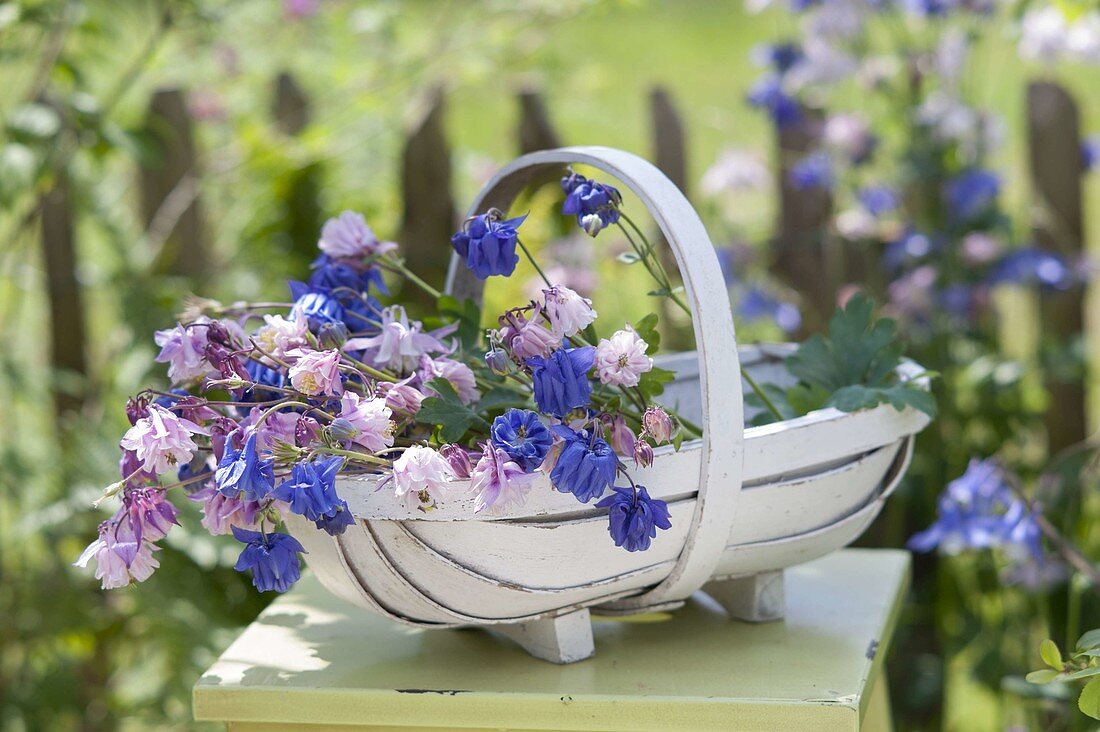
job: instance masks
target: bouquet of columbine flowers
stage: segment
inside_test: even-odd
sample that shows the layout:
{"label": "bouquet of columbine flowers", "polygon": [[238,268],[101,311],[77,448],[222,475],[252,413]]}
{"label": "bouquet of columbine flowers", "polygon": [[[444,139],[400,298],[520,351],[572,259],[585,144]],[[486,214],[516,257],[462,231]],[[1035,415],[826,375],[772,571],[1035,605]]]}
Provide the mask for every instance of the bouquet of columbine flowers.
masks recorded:
{"label": "bouquet of columbine flowers", "polygon": [[[250,572],[257,590],[285,592],[299,577],[300,542],[277,529],[287,512],[301,515],[332,536],[343,533],[355,520],[336,487],[340,473],[367,472],[387,475],[380,485],[413,510],[432,511],[460,491],[473,492],[475,513],[491,514],[525,501],[537,470],[548,473],[554,489],[608,510],[610,537],[627,551],[647,550],[658,529],[671,528],[668,508],[628,476],[624,461],[649,466],[656,446],[700,435],[698,428],[653,403],[673,374],[653,365],[658,336],[654,314],[600,339],[591,301],[547,279],[519,236],[525,217],[508,219],[497,209],[469,218],[451,240],[456,252],[479,279],[513,274],[522,251],[546,284],[539,298],[499,315],[498,327],[481,333],[478,306],[443,295],[412,273],[396,254],[397,244],[379,241],[361,215],[348,211],[324,224],[318,245],[321,251],[306,282],[290,282],[292,303],[223,303],[193,300],[174,328],[157,332],[158,362],[167,364],[172,390],[145,389],[126,404],[131,427],[121,439],[120,480],[106,489],[103,499],[118,498],[121,504],[75,564],[84,568],[93,558],[104,589],[146,580],[158,566],[157,545],[178,522],[178,510],[168,496],[177,489],[202,507],[202,525],[214,535],[230,533],[244,545],[235,569]],[[591,236],[617,225],[659,287],[658,293],[687,309],[641,229],[624,214],[618,190],[570,171],[561,183],[566,197],[561,210]],[[436,298],[438,314],[424,322],[410,318],[400,303],[385,304],[384,271],[404,278]]]}

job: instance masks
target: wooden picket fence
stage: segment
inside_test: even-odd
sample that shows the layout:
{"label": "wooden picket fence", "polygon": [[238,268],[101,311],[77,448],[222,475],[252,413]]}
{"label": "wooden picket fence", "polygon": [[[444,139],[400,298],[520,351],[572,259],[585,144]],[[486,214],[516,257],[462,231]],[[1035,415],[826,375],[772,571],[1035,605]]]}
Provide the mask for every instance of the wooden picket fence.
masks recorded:
{"label": "wooden picket fence", "polygon": [[[823,117],[808,109],[800,123],[777,132],[774,147],[780,171],[777,177],[778,215],[772,244],[775,276],[802,295],[806,331],[819,330],[835,305],[837,291],[843,284],[861,281],[867,273],[861,258],[827,250],[826,228],[832,214],[833,200],[823,189],[800,190],[790,185],[786,170],[792,161],[821,142]],[[197,287],[206,276],[207,224],[197,186],[203,165],[181,89],[161,89],[152,95],[146,122],[161,164],[140,169],[142,221],[162,239],[155,271],[189,279]],[[1037,211],[1035,236],[1040,246],[1073,260],[1084,252],[1081,137],[1077,104],[1060,85],[1043,81],[1028,86],[1027,111],[1031,180]],[[432,88],[420,99],[413,120],[405,132],[401,163],[402,214],[400,239],[410,262],[428,282],[442,283],[450,253],[442,245],[460,222],[453,191],[450,147],[445,132],[445,96],[441,88]],[[77,215],[65,175],[59,175],[41,198],[42,238],[52,325],[52,364],[57,372],[86,378],[84,313],[76,271],[73,221]],[[684,192],[690,192],[686,125],[669,90],[656,86],[650,92],[651,158]],[[1048,423],[1049,447],[1053,452],[1083,439],[1087,433],[1084,374],[1049,370],[1052,401]],[[1040,316],[1048,339],[1061,345],[1084,338],[1084,288],[1077,287],[1065,292],[1043,292]],[[517,152],[524,153],[570,143],[557,132],[538,89],[524,88],[516,94],[521,117],[515,133]],[[283,73],[273,82],[272,122],[287,136],[297,136],[310,122],[309,98],[291,75]],[[80,410],[82,400],[78,391],[60,388],[56,402],[61,412]]]}

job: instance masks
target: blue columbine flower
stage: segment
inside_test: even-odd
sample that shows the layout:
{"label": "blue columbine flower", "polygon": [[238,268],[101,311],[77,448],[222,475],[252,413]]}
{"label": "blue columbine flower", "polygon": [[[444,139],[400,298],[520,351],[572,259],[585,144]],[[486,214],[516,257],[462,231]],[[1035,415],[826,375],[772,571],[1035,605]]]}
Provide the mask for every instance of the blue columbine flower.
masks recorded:
{"label": "blue columbine flower", "polygon": [[601,230],[618,222],[620,218],[621,194],[615,187],[591,180],[582,175],[570,171],[561,181],[561,186],[566,195],[562,208],[562,215],[574,215],[579,225],[593,237]]}
{"label": "blue columbine flower", "polygon": [[800,190],[805,190],[813,188],[831,189],[834,182],[834,176],[832,162],[828,155],[821,152],[817,152],[805,156],[792,166],[787,175],[792,186]]}
{"label": "blue columbine flower", "polygon": [[1092,171],[1100,161],[1100,135],[1093,135],[1082,141],[1081,146],[1082,169],[1086,172]]}
{"label": "blue columbine flower", "polygon": [[667,504],[663,501],[651,498],[644,486],[639,485],[634,488],[614,487],[614,493],[596,504],[597,507],[609,509],[609,532],[616,545],[631,552],[647,550],[656,536],[658,528],[665,530],[672,528]]}
{"label": "blue columbine flower", "polygon": [[451,242],[456,252],[465,259],[466,265],[480,280],[495,275],[510,276],[514,271],[519,259],[516,249],[518,238],[517,228],[526,220],[526,215],[502,221],[499,212],[494,209],[487,213],[469,219],[462,230],[452,235]]}
{"label": "blue columbine flower", "polygon": [[937,519],[929,528],[911,537],[907,545],[913,551],[926,552],[936,549],[951,555],[970,549],[985,549],[1006,544],[1012,540],[1013,532],[1027,512],[1026,506],[1013,496],[998,465],[994,461],[973,459],[965,473],[950,483],[938,499]]}
{"label": "blue columbine flower", "polygon": [[254,586],[261,592],[272,591],[285,592],[300,578],[299,553],[305,553],[304,547],[295,539],[289,535],[278,533],[264,534],[231,526],[232,533],[236,539],[246,545],[236,563],[235,568],[237,572],[251,571]]}
{"label": "blue columbine flower", "polygon": [[773,320],[782,330],[789,333],[797,330],[801,325],[801,315],[797,306],[776,299],[759,287],[752,286],[747,290],[738,307],[738,315],[746,321],[751,321],[764,318]]}
{"label": "blue columbine flower", "polygon": [[584,429],[575,431],[565,425],[557,425],[552,430],[566,442],[551,474],[551,481],[558,492],[571,493],[580,501],[586,503],[600,496],[613,484],[618,464],[618,460],[613,450],[605,440]]}
{"label": "blue columbine flower", "polygon": [[752,106],[767,111],[777,127],[787,127],[801,121],[801,112],[798,102],[784,91],[778,75],[768,75],[756,82],[751,88],[747,96],[748,103]]}
{"label": "blue columbine flower", "polygon": [[546,358],[534,356],[525,360],[532,370],[534,397],[540,411],[560,419],[574,409],[586,406],[590,401],[591,385],[586,375],[595,362],[595,348],[590,346],[572,348],[565,348],[554,351]]}
{"label": "blue columbine flower", "polygon": [[327,293],[312,290],[307,284],[291,280],[290,284],[291,294],[294,299],[294,304],[290,314],[292,318],[300,313],[306,317],[310,330],[315,333],[326,323],[344,322],[344,307],[339,300]]}
{"label": "blue columbine flower", "polygon": [[262,388],[266,386],[281,388],[285,387],[286,377],[284,372],[267,366],[255,360],[248,360],[244,366],[249,378],[255,385],[244,390],[241,396],[241,400],[247,402],[264,401],[276,398],[280,396],[279,392]]}
{"label": "blue columbine flower", "polygon": [[290,479],[279,485],[272,494],[274,498],[287,502],[292,512],[316,523],[318,527],[333,535],[341,534],[346,527],[354,523],[346,502],[337,495],[335,487],[336,476],[344,461],[342,457],[334,456],[323,460],[297,463],[293,466]]}
{"label": "blue columbine flower", "polygon": [[867,212],[877,217],[890,212],[897,208],[899,201],[898,195],[894,189],[886,186],[869,186],[860,190],[857,196],[860,203]]}
{"label": "blue columbine flower", "polygon": [[1000,178],[992,172],[980,169],[970,169],[949,180],[944,189],[944,199],[951,217],[958,222],[969,222],[989,212],[995,204],[1000,190]]}
{"label": "blue columbine flower", "polygon": [[502,450],[527,473],[533,472],[542,464],[552,444],[553,439],[549,429],[545,426],[534,411],[517,409],[510,409],[502,415],[495,418],[491,428],[491,438],[493,445]]}
{"label": "blue columbine flower", "polygon": [[1011,252],[995,264],[990,275],[990,283],[995,284],[1011,283],[1016,284],[1036,284],[1046,287],[1063,290],[1069,288],[1073,283],[1074,277],[1071,269],[1064,260],[1052,253],[1035,248],[1028,247]]}
{"label": "blue columbine flower", "polygon": [[274,488],[273,460],[261,460],[258,455],[256,446],[257,434],[254,430],[241,450],[234,450],[228,445],[215,473],[215,483],[219,492],[228,497],[241,497],[251,501],[257,501],[268,495]]}

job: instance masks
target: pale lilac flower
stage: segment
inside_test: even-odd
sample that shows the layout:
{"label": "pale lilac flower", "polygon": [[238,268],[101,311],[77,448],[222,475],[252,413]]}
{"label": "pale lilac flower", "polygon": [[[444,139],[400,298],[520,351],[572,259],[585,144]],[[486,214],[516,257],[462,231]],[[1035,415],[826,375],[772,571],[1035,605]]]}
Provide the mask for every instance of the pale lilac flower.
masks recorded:
{"label": "pale lilac flower", "polygon": [[339,370],[340,352],[336,350],[316,351],[301,349],[294,349],[286,354],[289,359],[295,359],[289,371],[289,379],[294,388],[304,394],[312,396],[323,394],[339,396],[344,390]]}
{"label": "pale lilac flower", "polygon": [[650,371],[653,367],[653,360],[645,354],[649,346],[630,326],[612,335],[610,339],[601,339],[596,349],[595,365],[600,381],[605,384],[616,386],[632,387],[637,386],[643,373]]}
{"label": "pale lilac flower", "polygon": [[1026,11],[1021,21],[1021,34],[1018,49],[1022,58],[1049,63],[1053,63],[1064,57],[1067,47],[1068,24],[1062,10],[1055,5],[1047,5]]}
{"label": "pale lilac flower", "polygon": [[341,411],[339,417],[348,421],[355,430],[350,440],[373,453],[393,445],[393,432],[392,409],[386,405],[386,399],[381,397],[365,398],[351,391],[346,391],[341,398]]}
{"label": "pale lilac flower", "polygon": [[284,13],[291,19],[301,19],[315,15],[318,11],[320,7],[320,0],[283,0]]}
{"label": "pale lilac flower", "polygon": [[361,258],[365,256],[383,254],[397,248],[394,242],[380,242],[361,214],[350,211],[344,211],[338,217],[327,220],[323,226],[318,246],[324,253],[334,258]]}
{"label": "pale lilac flower", "polygon": [[878,222],[875,216],[862,207],[856,207],[840,212],[837,216],[835,221],[837,230],[841,235],[850,240],[869,239],[874,237],[878,231]]}
{"label": "pale lilac flower", "polygon": [[158,548],[148,542],[136,543],[131,535],[108,522],[103,522],[99,527],[99,538],[89,544],[73,565],[84,569],[94,557],[96,563],[95,578],[101,580],[102,589],[113,589],[127,586],[133,582],[141,582],[149,578],[159,563],[153,554]]}
{"label": "pale lilac flower", "polygon": [[304,314],[300,312],[295,312],[288,318],[278,315],[264,315],[265,325],[256,331],[255,339],[258,346],[267,353],[281,359],[292,349],[303,347],[307,344],[306,334],[308,330],[308,323]]}
{"label": "pale lilac flower", "polygon": [[513,505],[518,506],[524,504],[535,473],[528,474],[502,450],[487,442],[483,444],[483,455],[471,472],[470,490],[475,494],[475,514],[487,509],[492,513]]}
{"label": "pale lilac flower", "polygon": [[387,406],[395,413],[413,416],[420,410],[421,404],[427,396],[409,384],[409,379],[399,383],[383,382],[377,383],[375,394],[385,398]]}
{"label": "pale lilac flower", "polygon": [[583,330],[596,319],[597,313],[592,307],[591,300],[582,297],[574,291],[561,285],[556,285],[543,292],[545,296],[546,314],[550,321],[554,332],[560,337],[571,337]]}
{"label": "pale lilac flower", "polygon": [[819,38],[845,41],[854,39],[863,31],[865,19],[869,16],[871,10],[866,4],[857,0],[831,0],[821,4],[815,11],[807,16],[803,22],[803,34],[809,38]]}
{"label": "pale lilac flower", "polygon": [[509,313],[500,318],[501,327],[496,336],[512,353],[515,357],[523,361],[532,356],[546,357],[554,350],[560,347],[562,342],[561,335],[542,326],[538,308],[532,317],[528,319],[517,313]]}
{"label": "pale lilac flower", "polygon": [[964,261],[972,265],[978,265],[987,264],[999,258],[1003,252],[1003,244],[998,238],[988,233],[980,231],[975,231],[966,235],[961,242],[961,254]]}
{"label": "pale lilac flower", "polygon": [[205,353],[208,342],[208,324],[212,322],[207,316],[201,316],[192,323],[187,325],[178,324],[175,328],[155,332],[154,341],[161,349],[154,361],[169,364],[168,375],[173,384],[185,383],[210,376],[217,376],[219,372],[205,359]]}
{"label": "pale lilac flower", "polygon": [[637,467],[648,467],[652,465],[655,457],[653,447],[645,440],[639,440],[636,444],[634,452],[634,461]]}
{"label": "pale lilac flower", "polygon": [[966,33],[962,28],[954,27],[944,32],[934,52],[934,60],[939,76],[952,86],[956,86],[962,74],[970,47],[970,41]]}
{"label": "pale lilac flower", "polygon": [[1070,57],[1083,63],[1100,64],[1100,12],[1094,11],[1083,15],[1074,22],[1069,28],[1066,40],[1066,50]]}
{"label": "pale lilac flower", "polygon": [[421,356],[428,353],[439,352],[448,350],[438,338],[449,334],[454,331],[454,326],[427,333],[422,332],[422,322],[414,320],[410,321],[403,306],[394,305],[383,310],[381,327],[378,335],[364,338],[354,338],[347,341],[344,350],[353,351],[362,350],[367,351],[365,358],[369,359],[374,365],[395,370],[401,374],[409,373],[417,367]]}
{"label": "pale lilac flower", "polygon": [[240,426],[243,430],[243,439],[247,439],[255,431],[257,436],[257,450],[261,452],[271,450],[280,442],[284,442],[294,445],[297,440],[297,427],[302,415],[289,411],[280,411],[269,414],[261,426],[257,429],[255,425],[266,410],[259,407],[253,407],[246,418],[240,422]]}
{"label": "pale lilac flower", "polygon": [[616,453],[622,457],[629,457],[633,455],[637,443],[637,439],[634,433],[629,427],[621,415],[617,415],[609,420],[608,428],[609,438],[608,442]]}
{"label": "pale lilac flower", "polygon": [[126,490],[123,497],[123,504],[111,522],[124,525],[125,531],[134,536],[136,544],[144,540],[155,542],[165,538],[173,525],[179,525],[177,518],[179,510],[165,497],[165,491],[154,488],[139,488]]}
{"label": "pale lilac flower", "polygon": [[191,439],[191,434],[206,434],[205,430],[192,422],[181,418],[161,406],[154,404],[149,406],[149,416],[141,419],[126,432],[119,445],[124,449],[134,451],[144,470],[160,475],[190,462],[198,446]]}
{"label": "pale lilac flower", "polygon": [[456,478],[447,460],[436,451],[427,446],[417,445],[405,450],[393,463],[392,477],[396,497],[405,499],[410,508],[430,506],[443,499],[450,488],[450,483]]}
{"label": "pale lilac flower", "polygon": [[642,425],[645,433],[652,437],[658,444],[670,441],[673,428],[673,424],[669,415],[660,407],[650,407],[643,413],[642,420]]}
{"label": "pale lilac flower", "polygon": [[791,92],[837,83],[850,78],[857,70],[859,66],[854,56],[821,39],[808,39],[803,48],[803,57],[785,74],[784,85]]}
{"label": "pale lilac flower", "polygon": [[715,196],[728,191],[757,190],[763,189],[771,185],[772,175],[767,165],[756,152],[744,149],[728,148],[721,153],[716,161],[705,171],[699,187],[705,196]]}
{"label": "pale lilac flower", "polygon": [[876,144],[876,138],[872,133],[868,122],[863,116],[853,113],[832,115],[826,120],[823,134],[826,145],[855,163],[859,163],[868,159]]}
{"label": "pale lilac flower", "polygon": [[470,451],[456,444],[446,444],[440,447],[439,452],[447,461],[451,467],[456,477],[460,479],[469,479],[473,469],[472,456]]}
{"label": "pale lilac flower", "polygon": [[453,359],[442,357],[433,359],[425,354],[421,358],[418,374],[421,384],[421,388],[427,395],[434,395],[435,391],[431,388],[430,381],[436,378],[442,378],[451,383],[462,402],[467,405],[480,399],[480,393],[477,388],[475,375],[467,365]]}
{"label": "pale lilac flower", "polygon": [[209,485],[190,495],[189,499],[202,504],[203,517],[200,523],[211,535],[222,535],[230,533],[230,527],[234,526],[249,530],[258,529],[258,519],[262,506],[262,502],[246,500],[239,496],[227,497],[211,485]]}

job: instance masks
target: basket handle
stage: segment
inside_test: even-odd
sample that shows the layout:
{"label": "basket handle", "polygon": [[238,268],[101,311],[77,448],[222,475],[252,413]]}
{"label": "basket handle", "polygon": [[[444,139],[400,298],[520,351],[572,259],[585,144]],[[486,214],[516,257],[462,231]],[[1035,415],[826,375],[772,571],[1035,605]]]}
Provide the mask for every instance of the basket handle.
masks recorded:
{"label": "basket handle", "polygon": [[[693,316],[694,333],[699,356],[704,430],[695,510],[685,543],[672,570],[663,581],[643,594],[615,602],[618,608],[642,608],[685,599],[709,579],[718,564],[731,531],[742,480],[744,430],[741,375],[732,312],[717,256],[701,220],[682,192],[657,167],[632,153],[605,147],[569,147],[526,154],[504,167],[488,182],[474,201],[469,215],[478,215],[492,206],[506,212],[518,194],[532,182],[543,180],[571,164],[590,165],[618,179],[641,199],[673,249]],[[454,254],[449,267],[446,290],[460,299],[470,298],[480,302],[484,284]]]}

